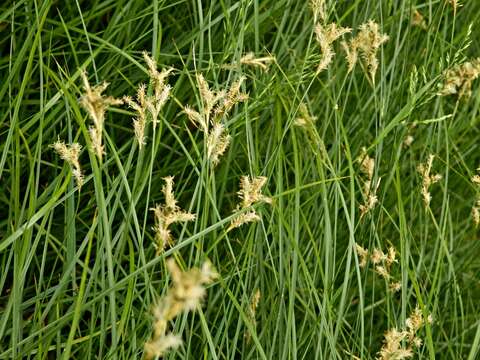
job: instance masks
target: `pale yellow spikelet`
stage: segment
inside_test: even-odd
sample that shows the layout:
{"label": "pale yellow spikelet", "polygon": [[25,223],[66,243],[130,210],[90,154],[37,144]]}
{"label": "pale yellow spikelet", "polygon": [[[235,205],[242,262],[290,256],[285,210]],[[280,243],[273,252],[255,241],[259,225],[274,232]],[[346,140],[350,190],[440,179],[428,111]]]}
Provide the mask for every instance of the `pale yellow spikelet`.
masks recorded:
{"label": "pale yellow spikelet", "polygon": [[311,115],[308,109],[306,104],[303,102],[299,105],[298,113],[299,113],[297,117],[294,121],[294,125],[300,127],[308,128],[313,127],[317,119],[318,118],[312,115]]}
{"label": "pale yellow spikelet", "polygon": [[171,89],[170,85],[166,83],[167,79],[174,70],[173,68],[168,68],[158,72],[157,65],[155,60],[149,56],[147,52],[143,52],[143,56],[148,68],[148,72],[153,86],[153,95],[147,97],[146,102],[146,107],[149,111],[152,117],[153,127],[155,129],[158,123],[158,117],[160,112],[166,103],[169,97]]}
{"label": "pale yellow spikelet", "polygon": [[205,134],[207,157],[215,167],[218,163],[220,158],[225,152],[230,142],[231,138],[225,125],[223,119],[235,105],[246,100],[249,95],[240,91],[242,83],[245,79],[243,76],[233,83],[231,87],[226,91],[212,91],[202,74],[197,74],[196,77],[199,91],[202,102],[202,109],[199,111],[194,110],[188,105],[184,107],[184,112],[192,123]]}
{"label": "pale yellow spikelet", "polygon": [[366,265],[368,260],[369,254],[369,253],[367,250],[357,243],[355,243],[355,248],[358,256],[360,260],[359,262],[359,266],[363,269]]}
{"label": "pale yellow spikelet", "polygon": [[480,58],[477,58],[470,61],[464,62],[463,64],[457,65],[452,68],[445,71],[443,75],[444,78],[442,86],[438,94],[442,96],[457,94],[460,99],[464,97],[468,98],[471,96],[472,90],[471,90],[473,81],[480,76]]}
{"label": "pale yellow spikelet", "polygon": [[341,42],[341,45],[345,53],[345,57],[347,61],[348,66],[347,71],[349,73],[353,70],[358,60],[358,38],[354,38],[349,41],[350,42],[344,41]]}
{"label": "pale yellow spikelet", "polygon": [[184,108],[183,112],[187,115],[188,118],[192,123],[194,125],[200,129],[205,133],[209,133],[208,132],[209,125],[206,118],[204,117],[198,112],[190,107],[190,106],[186,105]]}
{"label": "pale yellow spikelet", "polygon": [[458,9],[459,8],[463,6],[459,0],[447,0],[448,2],[451,6],[453,10],[455,16]]}
{"label": "pale yellow spikelet", "polygon": [[93,126],[89,127],[89,131],[92,143],[93,149],[100,160],[102,158],[104,151],[102,143],[102,134],[104,126],[105,113],[109,105],[110,106],[120,105],[124,102],[120,99],[116,99],[110,96],[106,97],[101,94],[108,88],[108,83],[104,82],[98,85],[92,87],[89,83],[87,76],[85,72],[81,72],[81,75],[83,82],[84,93],[80,99],[80,104],[86,111],[93,122]]}
{"label": "pale yellow spikelet", "polygon": [[384,338],[384,343],[381,349],[378,354],[379,355],[378,360],[400,360],[409,358],[413,357],[413,351],[409,348],[402,348],[402,341],[406,338],[407,334],[405,331],[398,331],[395,327],[385,333]]}
{"label": "pale yellow spikelet", "polygon": [[231,136],[227,132],[223,124],[219,123],[215,123],[211,129],[208,135],[207,140],[207,155],[210,161],[216,166],[219,162],[221,157],[225,152],[231,140]]}
{"label": "pale yellow spikelet", "polygon": [[256,222],[260,220],[260,216],[257,214],[255,210],[252,210],[238,215],[234,217],[234,218],[227,229],[227,232],[239,227],[247,223]]}
{"label": "pale yellow spikelet", "polygon": [[253,177],[246,176],[242,176],[240,180],[240,189],[237,193],[242,201],[241,204],[241,208],[247,208],[255,203],[260,202],[271,203],[272,199],[262,194],[262,189],[266,183],[267,178],[263,176]]}
{"label": "pale yellow spikelet", "polygon": [[260,221],[260,216],[256,213],[255,209],[249,209],[252,205],[261,202],[272,204],[272,199],[262,194],[262,189],[266,183],[267,179],[266,177],[260,176],[256,177],[242,176],[240,180],[240,189],[237,193],[242,202],[237,206],[236,211],[248,209],[249,211],[238,214],[231,222],[227,230],[227,232],[246,223]]}
{"label": "pale yellow spikelet", "polygon": [[153,229],[155,233],[155,245],[158,255],[164,250],[167,245],[172,245],[173,240],[169,229],[170,225],[176,223],[193,221],[195,218],[195,214],[183,211],[177,206],[177,202],[174,196],[173,187],[173,177],[169,176],[164,178],[165,185],[161,188],[165,198],[165,205],[158,204],[153,208],[149,209],[153,211],[155,223]]}
{"label": "pale yellow spikelet", "polygon": [[378,66],[377,52],[382,45],[389,40],[389,36],[380,32],[379,25],[372,20],[360,25],[357,35],[347,43],[343,43],[342,45],[346,53],[349,71],[353,70],[354,65],[358,60],[358,53],[360,53],[368,73],[370,79],[375,83],[375,76]]}
{"label": "pale yellow spikelet", "polygon": [[319,20],[323,22],[327,20],[327,15],[326,0],[309,0],[309,5],[311,9],[312,10],[314,23],[317,23]]}
{"label": "pale yellow spikelet", "polygon": [[417,167],[417,171],[421,174],[422,180],[421,192],[425,207],[429,207],[431,200],[431,195],[429,191],[431,185],[435,184],[442,179],[442,175],[436,174],[432,175],[431,173],[433,161],[435,157],[433,154],[430,154],[425,164],[421,164]]}
{"label": "pale yellow spikelet", "polygon": [[420,27],[421,29],[425,30],[427,29],[427,25],[426,21],[424,17],[418,10],[414,10],[412,13],[412,18],[411,22],[412,26]]}
{"label": "pale yellow spikelet", "polygon": [[146,359],[152,359],[156,357],[161,357],[165,355],[169,350],[177,348],[183,344],[180,336],[174,335],[170,333],[155,339],[152,339],[145,343],[144,348],[144,354]]}
{"label": "pale yellow spikelet", "polygon": [[[476,192],[476,196],[474,204],[472,207],[471,213],[473,222],[476,228],[480,225],[480,176],[479,174],[475,174],[471,179],[471,181],[475,188]],[[478,168],[476,172],[480,172],[480,168]]]}
{"label": "pale yellow spikelet", "polygon": [[262,71],[267,72],[269,68],[269,65],[273,62],[275,62],[275,57],[272,56],[256,57],[254,53],[250,52],[246,54],[240,59],[240,64],[253,67],[257,67],[261,69]]}
{"label": "pale yellow spikelet", "polygon": [[79,157],[81,150],[81,145],[77,143],[73,143],[69,145],[65,144],[63,141],[58,140],[50,146],[59,154],[60,158],[69,164],[72,169],[72,173],[76,181],[78,187],[83,186],[84,178],[79,161]]}
{"label": "pale yellow spikelet", "polygon": [[238,80],[234,82],[221,100],[216,107],[214,113],[214,121],[219,122],[220,118],[228,114],[235,105],[248,99],[248,94],[241,92],[241,84],[245,81],[245,77],[241,76]]}
{"label": "pale yellow spikelet", "polygon": [[320,47],[321,53],[321,58],[319,64],[317,68],[317,73],[318,73],[328,68],[328,66],[331,62],[335,54],[332,45],[334,41],[345,34],[350,32],[352,29],[338,26],[336,23],[327,24],[325,25],[318,23],[315,28],[316,39]]}
{"label": "pale yellow spikelet", "polygon": [[376,248],[375,247],[370,257],[373,264],[376,265],[381,263],[387,259],[387,255],[383,253],[384,252],[380,249]]}
{"label": "pale yellow spikelet", "polygon": [[401,282],[397,281],[393,282],[392,281],[389,285],[389,290],[394,293],[395,293],[401,290]]}
{"label": "pale yellow spikelet", "polygon": [[396,259],[396,249],[392,246],[391,245],[388,249],[388,252],[385,259],[386,263],[388,267],[391,267],[393,264],[398,262]]}
{"label": "pale yellow spikelet", "polygon": [[124,96],[123,101],[131,108],[136,112],[137,116],[133,120],[134,134],[141,150],[145,144],[145,137],[146,115],[147,108],[146,93],[146,88],[145,84],[140,84],[138,88],[135,102],[130,96]]}
{"label": "pale yellow spikelet", "polygon": [[384,266],[378,265],[376,266],[375,267],[375,271],[382,277],[386,280],[390,280],[390,276],[391,277],[389,272]]}
{"label": "pale yellow spikelet", "polygon": [[365,178],[363,183],[362,192],[364,203],[359,206],[361,220],[367,213],[374,209],[378,202],[378,198],[376,194],[378,189],[380,185],[381,178],[374,182],[375,160],[369,156],[365,147],[362,147],[360,155],[357,160],[360,164],[360,171],[364,174]]}
{"label": "pale yellow spikelet", "polygon": [[477,199],[475,202],[474,207],[473,205],[471,213],[472,215],[472,219],[474,223],[474,224],[477,228],[480,224],[480,199]]}
{"label": "pale yellow spikelet", "polygon": [[166,263],[168,269],[171,275],[172,283],[164,297],[160,299],[153,309],[154,320],[153,327],[153,333],[151,339],[145,343],[144,352],[147,359],[164,356],[169,350],[180,346],[182,342],[180,337],[168,331],[168,322],[177,317],[180,313],[198,309],[206,293],[204,285],[211,283],[218,275],[209,261],[206,261],[201,268],[194,268],[183,272],[178,266],[173,259],[169,258]]}

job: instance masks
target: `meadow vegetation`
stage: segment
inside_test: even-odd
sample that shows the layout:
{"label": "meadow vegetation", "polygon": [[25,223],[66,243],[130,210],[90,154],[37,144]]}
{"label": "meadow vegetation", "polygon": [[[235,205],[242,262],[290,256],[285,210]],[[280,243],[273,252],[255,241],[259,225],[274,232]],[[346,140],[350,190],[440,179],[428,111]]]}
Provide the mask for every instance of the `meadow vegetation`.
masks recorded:
{"label": "meadow vegetation", "polygon": [[479,141],[480,74],[479,1],[442,0],[329,1],[263,0],[94,0],[15,0],[0,4],[0,346],[0,359],[392,359],[480,359],[480,160]]}

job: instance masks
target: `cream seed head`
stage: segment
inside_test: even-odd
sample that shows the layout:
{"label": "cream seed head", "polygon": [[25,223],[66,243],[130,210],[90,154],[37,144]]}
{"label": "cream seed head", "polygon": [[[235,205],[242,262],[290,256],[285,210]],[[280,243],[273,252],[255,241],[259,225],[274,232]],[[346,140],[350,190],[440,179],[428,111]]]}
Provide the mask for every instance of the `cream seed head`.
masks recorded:
{"label": "cream seed head", "polygon": [[76,181],[78,187],[83,186],[84,178],[79,161],[79,157],[81,150],[81,145],[77,143],[73,143],[69,145],[65,144],[63,141],[58,140],[50,146],[59,154],[61,159],[62,159],[70,165],[72,169],[72,173]]}
{"label": "cream seed head", "polygon": [[314,23],[317,23],[317,21],[322,21],[322,22],[326,21],[327,17],[326,0],[309,0],[309,5],[311,9],[312,10]]}
{"label": "cream seed head", "polygon": [[359,262],[359,266],[363,269],[366,265],[369,257],[369,251],[364,248],[357,243],[355,243],[355,248],[358,256],[360,260]]}
{"label": "cream seed head", "polygon": [[351,32],[351,28],[345,28],[338,26],[334,23],[324,25],[318,22],[315,27],[316,39],[320,47],[322,53],[320,62],[317,68],[317,73],[318,73],[328,68],[328,66],[331,62],[335,54],[332,46],[333,42],[345,34]]}
{"label": "cream seed head", "polygon": [[87,76],[85,72],[81,72],[81,75],[83,82],[84,93],[80,99],[80,104],[86,111],[93,122],[93,126],[89,127],[89,131],[92,143],[93,149],[100,160],[102,158],[104,151],[102,143],[102,134],[104,126],[105,113],[109,105],[110,106],[120,105],[124,102],[120,99],[116,99],[110,96],[106,97],[101,94],[108,88],[108,83],[104,82],[98,85],[92,87],[89,83]]}
{"label": "cream seed head", "polygon": [[433,161],[435,156],[432,154],[430,154],[425,164],[418,165],[417,170],[420,174],[422,178],[421,192],[425,206],[425,207],[429,207],[431,200],[431,195],[429,191],[430,187],[442,179],[442,175],[436,174],[432,175],[431,172]]}
{"label": "cream seed head", "polygon": [[169,176],[164,178],[164,184],[162,189],[165,199],[165,204],[158,204],[153,208],[149,209],[153,211],[155,223],[153,229],[155,233],[155,246],[157,250],[157,254],[159,254],[164,250],[167,245],[171,246],[173,241],[169,227],[174,223],[194,221],[195,217],[195,214],[183,211],[177,205],[173,190],[173,177]]}
{"label": "cream seed head", "polygon": [[240,59],[240,64],[248,66],[260,68],[262,71],[267,72],[269,68],[269,65],[273,62],[275,62],[275,57],[271,56],[260,57],[256,57],[254,53],[250,52],[246,54]]}
{"label": "cream seed head", "polygon": [[445,71],[443,75],[444,79],[441,89],[438,94],[442,96],[457,94],[460,99],[464,97],[468,98],[471,96],[472,90],[471,90],[473,81],[480,76],[480,58],[477,58],[459,65],[454,66],[454,67]]}
{"label": "cream seed head", "polygon": [[352,71],[355,64],[358,60],[358,54],[359,52],[368,71],[369,78],[375,83],[375,76],[378,66],[377,52],[382,45],[389,40],[388,35],[381,33],[378,24],[371,20],[359,26],[359,31],[355,37],[351,39],[349,43],[343,42],[342,46],[346,53],[346,57],[348,64],[348,72]]}
{"label": "cream seed head", "polygon": [[207,138],[207,156],[214,166],[218,164],[221,157],[225,152],[229,145],[231,138],[224,126],[220,123],[215,123],[212,128]]}
{"label": "cream seed head", "polygon": [[182,342],[179,336],[167,332],[168,328],[168,322],[171,321],[181,313],[198,309],[206,293],[205,285],[211,283],[219,276],[209,261],[204,262],[201,268],[195,268],[185,271],[181,270],[172,258],[166,261],[167,268],[171,274],[172,284],[167,291],[166,295],[158,301],[157,305],[153,309],[154,320],[153,327],[153,333],[151,339],[145,343],[144,350],[146,359],[164,356],[167,351],[180,346]]}

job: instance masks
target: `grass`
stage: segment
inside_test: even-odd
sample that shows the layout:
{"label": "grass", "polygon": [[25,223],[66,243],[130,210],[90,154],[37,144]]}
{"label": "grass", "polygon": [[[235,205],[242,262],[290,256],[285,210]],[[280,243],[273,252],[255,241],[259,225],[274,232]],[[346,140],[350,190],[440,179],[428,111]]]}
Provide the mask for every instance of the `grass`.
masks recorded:
{"label": "grass", "polygon": [[[209,259],[221,276],[208,286],[201,309],[180,314],[169,326],[184,342],[165,358],[200,359],[376,359],[387,329],[402,328],[417,304],[425,317],[430,313],[434,321],[418,331],[424,343],[414,351],[414,359],[477,359],[480,355],[480,241],[470,213],[479,189],[470,181],[479,165],[479,84],[474,81],[472,97],[437,96],[445,70],[480,55],[478,20],[480,2],[468,1],[455,11],[447,1],[344,1],[327,3],[329,21],[354,30],[372,18],[390,38],[379,50],[379,68],[372,84],[359,63],[350,74],[339,41],[332,44],[336,54],[326,71],[315,73],[321,54],[315,38],[313,16],[306,1],[278,0],[153,1],[109,0],[84,1],[22,0],[0,4],[0,271],[0,359],[139,359],[152,333],[152,306],[172,284],[165,261],[172,257],[184,271]],[[80,104],[82,69],[87,71],[91,85],[109,81],[105,94],[117,97],[134,96],[138,85],[146,82],[149,95],[153,91],[141,52],[146,51],[157,61],[160,70],[172,65],[171,96],[161,113],[157,129],[147,126],[146,144],[140,151],[131,126],[134,112],[124,105],[107,110],[103,135],[105,153],[101,161],[92,149],[88,129],[92,122]],[[216,167],[206,157],[206,135],[190,123],[182,108],[202,109],[195,73],[202,73],[213,90],[226,88],[245,75],[242,89],[250,98],[233,109],[225,123],[232,141]],[[174,244],[158,255],[154,246],[153,213],[149,209],[163,202],[163,177],[175,176],[175,194],[181,209],[197,214],[195,221],[171,225]],[[238,203],[239,180],[244,175],[267,177],[263,193],[273,199],[272,204],[253,205],[261,220],[226,232]],[[354,243],[368,250],[396,247],[398,263],[391,268],[391,276],[401,283],[401,290],[393,294],[370,262],[362,268]],[[375,163],[373,181],[380,179],[377,205],[361,218],[362,189],[365,178],[358,161],[363,146]],[[85,176],[82,188],[77,187],[70,167],[49,146],[58,139],[84,146],[79,159]],[[418,165],[426,162],[430,153],[435,155],[432,172],[443,177],[429,188],[432,198],[429,208],[424,206]],[[267,73],[249,65],[233,66],[250,50],[258,56],[276,56]],[[317,120],[313,126],[296,127],[302,103]],[[412,11],[420,11],[426,19],[426,28],[412,25]],[[251,302],[258,290],[261,296],[253,312]],[[410,146],[403,144],[407,136],[414,137]]]}

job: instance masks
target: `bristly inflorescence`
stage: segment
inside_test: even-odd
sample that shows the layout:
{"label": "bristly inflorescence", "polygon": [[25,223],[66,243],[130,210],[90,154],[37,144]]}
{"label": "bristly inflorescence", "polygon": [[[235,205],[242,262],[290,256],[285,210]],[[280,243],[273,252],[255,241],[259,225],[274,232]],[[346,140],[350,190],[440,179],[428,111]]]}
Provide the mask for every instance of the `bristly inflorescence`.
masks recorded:
{"label": "bristly inflorescence", "polygon": [[275,57],[271,56],[256,57],[254,53],[250,52],[246,54],[240,59],[240,64],[252,67],[260,68],[262,71],[267,72],[269,68],[269,65],[273,62],[275,62]]}
{"label": "bristly inflorescence", "polygon": [[168,331],[168,323],[178,316],[181,313],[195,310],[199,308],[206,292],[205,285],[213,282],[219,276],[209,261],[205,262],[201,268],[194,268],[183,272],[178,266],[173,259],[168,259],[166,263],[168,269],[171,275],[172,283],[165,296],[161,298],[153,309],[154,320],[153,327],[153,331],[151,339],[145,343],[144,349],[146,359],[164,356],[168,350],[180,346],[182,342],[181,337]]}
{"label": "bristly inflorescence", "polygon": [[174,223],[191,221],[195,219],[195,214],[194,214],[181,210],[176,201],[173,190],[173,177],[169,176],[164,178],[165,183],[161,190],[164,195],[165,201],[164,205],[158,204],[153,208],[151,208],[154,214],[155,225],[153,229],[155,232],[155,246],[158,254],[162,252],[167,245],[172,245],[172,237],[169,227]]}
{"label": "bristly inflorescence", "polygon": [[463,64],[457,65],[445,71],[443,75],[444,80],[439,93],[440,96],[452,95],[453,94],[458,94],[459,99],[464,97],[468,98],[471,96],[472,90],[471,90],[473,81],[480,76],[480,58],[477,58],[470,61],[464,62]]}
{"label": "bristly inflorescence", "polygon": [[321,51],[321,59],[317,68],[317,73],[327,69],[328,65],[332,62],[333,57],[335,54],[333,50],[332,43],[340,37],[347,33],[351,32],[351,28],[346,28],[339,26],[335,23],[325,24],[319,23],[315,25],[315,31],[316,39],[320,47]]}
{"label": "bristly inflorescence", "polygon": [[442,179],[442,176],[439,174],[431,174],[433,161],[435,157],[433,154],[430,154],[425,164],[418,165],[417,170],[422,178],[421,194],[426,208],[428,208],[430,204],[431,200],[430,187]]}
{"label": "bristly inflorescence", "polygon": [[235,216],[227,230],[227,232],[246,223],[260,221],[260,217],[252,206],[253,205],[262,202],[270,204],[272,203],[272,199],[262,194],[262,189],[266,183],[267,178],[262,176],[256,177],[242,176],[240,180],[240,190],[237,192],[242,202],[237,206],[236,211],[245,211]]}
{"label": "bristly inflorescence", "polygon": [[223,121],[235,105],[246,100],[249,96],[245,93],[241,92],[241,86],[245,78],[242,77],[231,85],[227,91],[224,90],[218,91],[211,90],[207,82],[202,74],[197,74],[196,78],[199,91],[202,102],[202,107],[199,112],[186,105],[184,111],[190,121],[206,135],[207,157],[213,165],[217,164],[229,145],[231,138]]}
{"label": "bristly inflorescence", "polygon": [[59,156],[71,166],[73,175],[76,181],[78,187],[83,186],[84,178],[79,161],[79,157],[81,150],[81,145],[77,143],[73,143],[68,145],[64,142],[60,140],[55,141],[51,146],[59,155]]}
{"label": "bristly inflorescence", "polygon": [[[422,346],[423,341],[418,335],[418,333],[427,322],[431,324],[433,321],[431,314],[424,318],[423,314],[417,305],[414,310],[406,320],[403,330],[399,330],[395,327],[387,331],[384,336],[384,343],[378,354],[379,355],[378,360],[400,360],[410,358],[414,356],[414,350]],[[406,341],[406,347],[404,344]]]}
{"label": "bristly inflorescence", "polygon": [[372,82],[375,83],[375,77],[378,67],[377,53],[381,46],[388,41],[389,36],[380,32],[379,25],[372,20],[360,25],[357,35],[348,42],[342,42],[342,46],[346,54],[346,58],[348,63],[348,72],[352,71],[358,60],[359,54],[360,53],[365,67]]}
{"label": "bristly inflorescence", "polygon": [[82,71],[81,75],[83,81],[84,93],[80,100],[80,103],[90,117],[93,122],[93,126],[88,127],[93,149],[99,159],[102,159],[104,151],[102,140],[102,136],[105,118],[105,113],[109,105],[110,106],[121,105],[123,101],[110,96],[105,97],[101,94],[105,91],[109,84],[106,81],[100,84],[92,87],[89,83],[86,73]]}
{"label": "bristly inflorescence", "polygon": [[396,258],[396,250],[392,245],[388,249],[386,254],[381,249],[375,248],[371,252],[355,242],[355,249],[359,258],[359,266],[363,268],[367,265],[368,259],[374,266],[374,271],[388,282],[388,288],[393,292],[398,292],[401,288],[401,283],[395,280],[391,274],[393,265],[398,262]]}
{"label": "bristly inflorescence", "polygon": [[375,160],[368,155],[365,147],[362,147],[361,154],[357,160],[360,164],[360,170],[365,178],[362,189],[362,195],[365,202],[359,206],[360,212],[360,218],[362,218],[375,207],[378,202],[377,191],[380,184],[381,178],[375,181],[374,180],[375,164]]}
{"label": "bristly inflorescence", "polygon": [[151,114],[150,115],[154,130],[157,127],[159,114],[162,109],[165,105],[169,97],[171,89],[170,85],[166,83],[167,78],[173,70],[172,68],[165,69],[160,72],[158,71],[156,62],[144,51],[143,56],[148,68],[148,72],[153,89],[153,95],[146,95],[146,84],[139,84],[135,101],[131,96],[124,96],[123,101],[136,112],[136,116],[133,121],[134,133],[141,150],[146,143],[145,138],[145,131],[147,123],[147,114]]}
{"label": "bristly inflorescence", "polygon": [[[471,181],[474,186],[476,190],[476,195],[474,204],[471,211],[473,223],[477,228],[480,224],[480,174],[476,174],[471,179]],[[480,173],[480,168],[477,168],[477,172],[479,172]]]}

